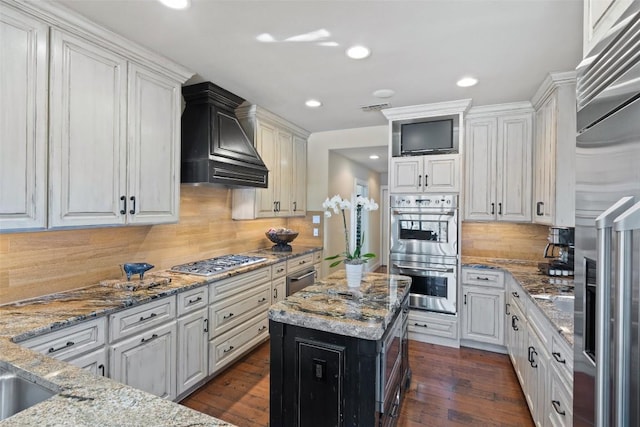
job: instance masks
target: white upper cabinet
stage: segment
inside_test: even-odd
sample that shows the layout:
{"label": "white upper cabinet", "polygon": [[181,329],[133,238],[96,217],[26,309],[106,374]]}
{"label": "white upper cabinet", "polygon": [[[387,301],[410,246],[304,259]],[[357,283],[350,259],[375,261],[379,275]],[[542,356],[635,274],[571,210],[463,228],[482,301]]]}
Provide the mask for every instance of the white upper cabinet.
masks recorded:
{"label": "white upper cabinet", "polygon": [[460,187],[459,183],[460,167],[459,154],[444,154],[440,155],[411,156],[407,157],[392,157],[390,162],[391,168],[391,193],[438,193],[445,192],[454,193],[458,192]]}
{"label": "white upper cabinet", "polygon": [[48,76],[48,27],[38,20],[0,3],[0,94],[0,108],[2,112],[0,116],[0,230],[44,229],[46,225],[46,204],[47,108]]}
{"label": "white upper cabinet", "polygon": [[127,64],[124,58],[73,35],[52,29],[51,36],[50,157],[49,173],[50,193],[49,223],[51,227],[124,224],[126,217],[123,211],[126,200],[119,200],[126,195],[126,126]]}
{"label": "white upper cabinet", "polygon": [[466,137],[465,150],[466,154],[465,169],[466,187],[465,192],[464,219],[472,221],[498,221],[531,222],[531,217],[533,109],[529,103],[519,103],[475,108],[470,110],[466,123]]}
{"label": "white upper cabinet", "polygon": [[308,132],[255,105],[250,105],[236,109],[237,116],[250,137],[254,142],[256,149],[269,171],[268,188],[245,188],[233,190],[233,200],[232,215],[233,219],[247,219],[281,217],[302,216],[306,215],[306,159]]}
{"label": "white upper cabinet", "polygon": [[616,21],[620,18],[633,2],[633,0],[584,0],[583,31],[583,57],[588,57],[591,51],[607,34],[612,28]]}
{"label": "white upper cabinet", "polygon": [[181,87],[179,83],[162,75],[135,64],[129,64],[128,139],[128,187],[129,207],[128,222],[139,224],[149,224],[167,222],[177,222],[179,209],[180,123]]}
{"label": "white upper cabinet", "polygon": [[535,108],[535,124],[533,198],[533,222],[551,226],[574,227],[575,221],[575,159],[576,137],[575,73],[551,73],[535,94],[532,102]]}
{"label": "white upper cabinet", "polygon": [[180,66],[121,37],[52,2],[16,2],[0,5],[2,72],[3,87],[0,151],[0,207],[0,225],[6,230],[166,223],[177,221],[179,205],[180,87],[192,74]]}

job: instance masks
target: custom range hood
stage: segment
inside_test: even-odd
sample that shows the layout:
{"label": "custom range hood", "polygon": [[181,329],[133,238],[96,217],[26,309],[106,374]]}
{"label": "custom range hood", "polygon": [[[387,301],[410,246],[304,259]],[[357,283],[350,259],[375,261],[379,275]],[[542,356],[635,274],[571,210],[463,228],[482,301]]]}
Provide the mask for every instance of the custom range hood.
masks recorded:
{"label": "custom range hood", "polygon": [[268,170],[236,118],[234,111],[245,100],[210,82],[205,82],[181,88],[186,105],[182,118],[181,183],[214,183],[245,187],[268,188]]}

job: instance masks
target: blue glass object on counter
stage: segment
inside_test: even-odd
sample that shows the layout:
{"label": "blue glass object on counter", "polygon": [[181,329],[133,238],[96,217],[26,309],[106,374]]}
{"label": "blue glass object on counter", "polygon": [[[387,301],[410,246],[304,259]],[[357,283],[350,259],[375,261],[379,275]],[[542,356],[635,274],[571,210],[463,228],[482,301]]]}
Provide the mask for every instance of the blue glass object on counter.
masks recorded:
{"label": "blue glass object on counter", "polygon": [[123,269],[126,274],[128,280],[130,280],[133,274],[139,274],[140,279],[143,279],[144,273],[151,269],[155,266],[147,263],[126,263],[123,265]]}

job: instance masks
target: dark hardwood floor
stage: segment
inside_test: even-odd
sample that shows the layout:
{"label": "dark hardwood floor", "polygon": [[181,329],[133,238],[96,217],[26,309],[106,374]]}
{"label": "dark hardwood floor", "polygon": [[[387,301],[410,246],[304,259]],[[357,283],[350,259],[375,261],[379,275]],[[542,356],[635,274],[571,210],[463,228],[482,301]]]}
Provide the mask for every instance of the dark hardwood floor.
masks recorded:
{"label": "dark hardwood floor", "polygon": [[[397,427],[434,426],[534,426],[508,356],[466,348],[456,349],[410,341],[409,358],[413,375],[411,385],[403,403]],[[185,406],[227,421],[241,427],[268,427],[269,411],[269,343],[266,342],[181,402]]]}

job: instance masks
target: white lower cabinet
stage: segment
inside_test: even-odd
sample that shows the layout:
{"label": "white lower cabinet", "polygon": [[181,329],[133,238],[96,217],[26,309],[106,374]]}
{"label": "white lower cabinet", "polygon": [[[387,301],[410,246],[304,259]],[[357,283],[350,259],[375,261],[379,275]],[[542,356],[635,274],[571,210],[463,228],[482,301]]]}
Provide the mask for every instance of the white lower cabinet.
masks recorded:
{"label": "white lower cabinet", "polygon": [[462,304],[462,324],[461,339],[473,341],[464,343],[473,347],[477,343],[504,346],[505,322],[502,312],[505,305],[504,274],[500,271],[488,269],[462,268],[462,289],[463,293]]}
{"label": "white lower cabinet", "polygon": [[458,322],[458,316],[420,310],[410,310],[409,314],[408,329],[409,339],[422,342],[448,346],[451,347],[459,347]]}
{"label": "white lower cabinet", "polygon": [[107,359],[108,361],[108,353],[106,347],[101,347],[101,348],[92,352],[73,358],[67,360],[65,361],[99,376],[109,377],[108,366]]}
{"label": "white lower cabinet", "polygon": [[272,296],[271,305],[281,301],[285,299],[286,295],[286,277],[276,279],[272,281]]}
{"label": "white lower cabinet", "polygon": [[549,383],[549,367],[550,357],[548,352],[544,345],[542,345],[539,337],[533,330],[529,330],[528,336],[527,357],[528,366],[526,367],[525,384],[525,394],[534,422],[538,426],[544,426],[547,412],[547,402]]}
{"label": "white lower cabinet", "polygon": [[504,345],[504,320],[502,314],[502,309],[505,299],[503,290],[488,289],[477,287],[463,286],[463,321],[462,338],[491,344]]}
{"label": "white lower cabinet", "polygon": [[235,361],[239,357],[258,344],[268,338],[268,318],[265,316],[256,316],[252,321],[246,322],[224,334],[220,335],[210,342],[209,347],[209,374],[211,375],[216,373]]}
{"label": "white lower cabinet", "polygon": [[556,330],[541,310],[526,294],[520,285],[511,278],[505,311],[507,322],[506,345],[515,371],[523,391],[533,419],[536,426],[572,426],[573,386],[573,352],[565,340]]}
{"label": "white lower cabinet", "polygon": [[177,327],[176,320],[131,337],[111,346],[111,362],[110,367],[111,377],[115,380],[170,400],[174,399],[176,395],[176,345]]}
{"label": "white lower cabinet", "polygon": [[206,309],[201,309],[178,319],[178,332],[177,361],[177,394],[180,395],[195,385],[208,376],[208,314]]}

